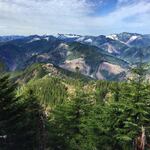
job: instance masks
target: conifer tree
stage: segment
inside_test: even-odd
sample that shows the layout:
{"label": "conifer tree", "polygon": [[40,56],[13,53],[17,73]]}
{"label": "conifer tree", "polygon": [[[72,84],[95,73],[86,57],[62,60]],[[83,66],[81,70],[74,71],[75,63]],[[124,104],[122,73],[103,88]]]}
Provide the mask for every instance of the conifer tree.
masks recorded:
{"label": "conifer tree", "polygon": [[[143,135],[141,134],[145,134],[149,132],[149,128],[150,104],[150,96],[149,91],[150,87],[148,82],[146,81],[145,80],[146,71],[142,64],[139,64],[138,67],[137,67],[133,69],[134,77],[126,83],[124,83],[122,87],[120,96],[119,101],[115,102],[113,102],[107,107],[109,112],[110,117],[108,117],[109,119],[107,120],[111,120],[111,124],[110,129],[112,129],[112,138],[116,140],[115,148],[116,148],[116,144],[122,147],[118,149],[125,149],[123,150],[129,149],[129,150],[134,148],[138,149],[140,144],[137,143],[137,139],[138,139]],[[144,142],[144,148],[146,145],[146,134],[144,140],[143,142],[142,139],[139,143]],[[112,121],[111,117],[114,118]]]}
{"label": "conifer tree", "polygon": [[3,150],[35,150],[33,149],[39,150],[43,150],[45,149],[44,140],[45,134],[44,130],[45,120],[43,110],[42,108],[35,97],[31,93],[26,96],[27,97],[21,98],[22,97],[16,98],[15,92],[16,84],[14,84],[10,81],[8,76],[4,76],[0,78],[0,149]]}
{"label": "conifer tree", "polygon": [[21,116],[23,116],[24,112],[24,106],[20,103],[18,98],[15,97],[15,92],[16,84],[12,84],[10,81],[8,76],[4,76],[0,78],[0,137],[1,135],[0,142],[1,140],[0,145],[1,149],[17,149],[17,141],[20,137],[20,135],[18,134],[21,130],[23,125],[22,123],[23,119]]}
{"label": "conifer tree", "polygon": [[97,102],[105,102],[106,100],[107,95],[110,91],[110,85],[108,84],[111,84],[107,81],[98,81],[96,87],[96,96]]}
{"label": "conifer tree", "polygon": [[46,120],[46,116],[45,116],[43,108],[37,100],[35,96],[34,96],[32,91],[28,91],[27,95],[25,99],[25,106],[26,104],[25,113],[25,118],[24,133],[24,149],[28,149],[43,150],[46,148],[46,140],[45,142],[46,132],[45,128]]}
{"label": "conifer tree", "polygon": [[93,139],[94,137],[92,134],[91,126],[92,126],[91,120],[92,120],[90,113],[91,112],[90,110],[92,106],[91,102],[88,100],[82,95],[78,96],[73,100],[65,103],[61,105],[57,106],[53,113],[53,117],[51,117],[50,124],[50,140],[48,141],[51,141],[50,145],[52,149],[53,150],[65,150],[82,150],[84,149],[89,150],[94,149],[95,145],[95,140]]}

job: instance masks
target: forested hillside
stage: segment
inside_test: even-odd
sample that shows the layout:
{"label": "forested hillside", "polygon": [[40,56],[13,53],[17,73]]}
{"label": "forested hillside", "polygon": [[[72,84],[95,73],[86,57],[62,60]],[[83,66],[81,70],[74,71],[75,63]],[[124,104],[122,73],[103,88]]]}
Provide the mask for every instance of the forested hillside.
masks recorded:
{"label": "forested hillside", "polygon": [[50,63],[61,68],[69,71],[76,72],[76,68],[78,68],[80,73],[94,79],[117,81],[125,80],[130,74],[129,70],[139,61],[139,58],[142,52],[143,54],[143,62],[149,63],[150,59],[150,51],[149,53],[150,45],[150,36],[135,33],[131,33],[123,32],[124,33],[110,35],[106,36],[105,35],[93,36],[88,36],[68,34],[59,34],[56,36],[48,35],[38,36],[40,35],[22,36],[2,36],[0,39],[0,64],[3,63],[5,70],[10,71],[19,71],[23,70],[31,65],[35,63]]}
{"label": "forested hillside", "polygon": [[150,0],[0,0],[0,150],[150,150]]}
{"label": "forested hillside", "polygon": [[112,81],[94,80],[85,76],[81,75],[76,67],[76,74],[50,64],[43,64],[35,64],[20,72],[6,73],[1,74],[0,81],[0,149],[3,150],[79,150],[142,150],[150,148],[150,84],[146,77],[148,67],[141,63],[132,69],[132,78],[125,81],[118,82]]}
{"label": "forested hillside", "polygon": [[106,36],[101,35],[97,36],[66,35],[60,34],[57,36],[40,36],[36,35],[28,36],[6,36],[0,38],[0,150],[146,150],[150,149],[150,85],[149,81],[150,77],[150,70],[149,66],[150,56],[149,50],[150,42],[150,36],[133,33],[124,33]]}

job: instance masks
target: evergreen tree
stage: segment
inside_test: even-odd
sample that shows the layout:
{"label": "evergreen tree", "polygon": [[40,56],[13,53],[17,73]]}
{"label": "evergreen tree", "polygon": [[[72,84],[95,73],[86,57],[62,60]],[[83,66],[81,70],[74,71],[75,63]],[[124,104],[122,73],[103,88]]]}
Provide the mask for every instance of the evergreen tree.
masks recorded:
{"label": "evergreen tree", "polygon": [[117,102],[119,101],[121,94],[120,96],[121,92],[120,94],[121,90],[121,86],[123,86],[123,83],[120,83],[118,80],[117,82],[113,82],[111,86],[111,92],[113,96],[112,99]]}
{"label": "evergreen tree", "polygon": [[[137,144],[137,140],[142,137],[141,136],[141,135],[149,132],[149,127],[150,107],[150,95],[149,91],[150,87],[149,83],[145,80],[145,68],[144,68],[141,63],[138,67],[133,69],[134,76],[131,80],[126,83],[124,83],[122,87],[121,92],[119,99],[119,101],[112,102],[108,105],[107,109],[108,113],[108,120],[112,120],[110,122],[109,129],[112,130],[112,138],[115,139],[115,148],[127,150],[125,149],[132,149],[136,147],[137,150],[141,144]],[[146,142],[145,139],[142,140],[138,142],[144,142],[144,146],[146,146]],[[144,133],[142,132],[145,131]]]}
{"label": "evergreen tree", "polygon": [[33,80],[28,83],[26,87],[27,87],[27,91],[29,89],[33,91],[34,95],[36,95],[37,99],[42,103],[40,104],[49,105],[56,105],[58,103],[62,103],[67,96],[67,92],[65,86],[60,80],[60,79],[52,77],[52,78],[47,77],[47,78],[40,79],[36,80]]}
{"label": "evergreen tree", "polygon": [[15,90],[16,84],[12,84],[10,81],[8,76],[4,76],[0,78],[0,137],[1,135],[0,141],[0,145],[1,149],[16,149],[17,145],[17,141],[20,137],[21,135],[17,134],[21,131],[23,125],[22,120],[23,122],[23,118],[21,117],[24,113],[24,106],[20,103],[18,98],[15,97]]}
{"label": "evergreen tree", "polygon": [[23,134],[24,134],[24,149],[30,150],[44,150],[46,147],[46,131],[45,127],[46,121],[46,116],[45,116],[43,108],[37,100],[35,96],[34,96],[32,91],[28,91],[27,96],[25,98],[25,106],[26,104],[25,113],[25,118]]}
{"label": "evergreen tree", "polygon": [[56,107],[51,118],[50,123],[50,138],[51,144],[50,142],[51,149],[56,150],[84,150],[82,149],[89,150],[94,149],[95,145],[95,142],[92,130],[92,121],[91,123],[92,118],[90,109],[92,109],[92,105],[90,101],[86,99],[84,95],[79,95],[73,100],[65,103]]}
{"label": "evergreen tree", "polygon": [[107,95],[110,91],[110,83],[107,81],[98,81],[96,85],[96,96],[97,102],[101,102],[101,103],[106,101],[107,97]]}
{"label": "evergreen tree", "polygon": [[45,121],[44,123],[45,118],[42,107],[40,105],[36,99],[32,94],[32,93],[28,94],[25,99],[21,98],[22,97],[16,98],[15,92],[16,84],[14,84],[10,81],[8,76],[5,76],[0,78],[0,149],[3,150],[44,150],[44,143],[45,131],[44,133],[45,126],[44,128]]}
{"label": "evergreen tree", "polygon": [[4,73],[6,71],[6,67],[4,63],[0,60],[0,75]]}

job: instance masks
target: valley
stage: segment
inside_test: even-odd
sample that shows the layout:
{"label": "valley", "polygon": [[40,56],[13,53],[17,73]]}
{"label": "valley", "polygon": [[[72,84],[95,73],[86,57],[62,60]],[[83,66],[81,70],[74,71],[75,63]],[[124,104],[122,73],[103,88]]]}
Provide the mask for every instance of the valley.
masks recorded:
{"label": "valley", "polygon": [[134,33],[127,33],[125,32],[123,33],[106,36],[102,35],[98,36],[85,36],[68,34],[68,35],[63,34],[59,34],[56,36],[47,36],[49,35],[41,36],[36,35],[28,36],[16,36],[0,37],[0,59],[3,63],[6,69],[6,70],[13,71],[23,70],[34,63],[51,63],[62,68],[75,72],[78,66],[80,73],[93,78],[96,79],[116,80],[118,76],[120,80],[125,79],[129,74],[128,70],[142,58],[143,62],[149,62],[150,58],[150,35],[142,35]]}
{"label": "valley", "polygon": [[149,63],[150,61],[150,36],[132,33],[123,33],[106,36],[102,35],[98,36],[85,36],[70,34],[58,34],[57,36],[47,35],[41,36],[37,35],[25,36],[12,36],[0,37],[0,128],[0,149],[5,150],[38,150],[110,150],[130,150],[135,149],[140,146],[136,141],[142,142],[141,136],[144,134],[146,139],[144,145],[146,150],[149,148],[150,134],[149,120],[150,114],[150,93],[149,95],[150,87],[149,81],[150,75]]}

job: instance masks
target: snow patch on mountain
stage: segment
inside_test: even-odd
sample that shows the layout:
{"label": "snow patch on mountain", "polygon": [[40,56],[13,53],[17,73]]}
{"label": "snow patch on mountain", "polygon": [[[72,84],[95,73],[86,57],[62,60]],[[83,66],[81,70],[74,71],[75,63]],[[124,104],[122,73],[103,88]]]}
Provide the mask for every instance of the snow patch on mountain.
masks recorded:
{"label": "snow patch on mountain", "polygon": [[89,43],[92,43],[94,41],[92,39],[88,39],[83,42]]}
{"label": "snow patch on mountain", "polygon": [[85,36],[81,37],[76,40],[77,42],[81,42],[84,41],[85,37],[83,37]]}
{"label": "snow patch on mountain", "polygon": [[115,40],[119,40],[116,34],[112,34],[105,37],[108,38]]}
{"label": "snow patch on mountain", "polygon": [[67,44],[63,43],[61,43],[58,47],[58,49],[66,49],[67,50],[69,46]]}
{"label": "snow patch on mountain", "polygon": [[72,34],[59,34],[55,37],[58,38],[62,39],[71,38],[77,38],[82,37],[80,35]]}
{"label": "snow patch on mountain", "polygon": [[45,37],[44,39],[48,41],[49,39],[49,37]]}
{"label": "snow patch on mountain", "polygon": [[126,44],[130,44],[131,43],[137,39],[143,39],[141,38],[143,37],[139,36],[133,35],[135,36],[131,36],[131,37],[126,43]]}
{"label": "snow patch on mountain", "polygon": [[27,43],[30,43],[41,40],[41,39],[37,37],[32,39]]}

